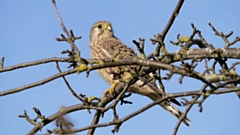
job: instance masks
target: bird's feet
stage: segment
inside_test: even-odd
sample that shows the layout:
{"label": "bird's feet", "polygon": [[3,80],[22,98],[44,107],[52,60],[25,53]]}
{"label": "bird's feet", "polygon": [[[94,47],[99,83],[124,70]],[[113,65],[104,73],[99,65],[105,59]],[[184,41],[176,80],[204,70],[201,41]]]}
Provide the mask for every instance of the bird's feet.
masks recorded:
{"label": "bird's feet", "polygon": [[118,84],[118,82],[114,82],[114,83],[110,85],[112,86],[103,93],[104,98],[109,97],[107,96],[113,97],[114,95],[114,91],[116,87]]}

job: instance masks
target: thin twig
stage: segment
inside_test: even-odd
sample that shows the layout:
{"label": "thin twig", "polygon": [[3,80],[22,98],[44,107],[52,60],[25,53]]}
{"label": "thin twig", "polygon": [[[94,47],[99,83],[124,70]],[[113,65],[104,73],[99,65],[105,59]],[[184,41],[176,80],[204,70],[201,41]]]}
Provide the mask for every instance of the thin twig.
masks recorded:
{"label": "thin twig", "polygon": [[[45,126],[58,118],[60,117],[58,116],[62,116],[62,111],[60,111],[46,118],[41,122],[40,122],[30,131],[29,131],[28,135],[33,135]],[[65,115],[76,111],[87,109],[102,110],[104,109],[100,107],[97,107],[97,104],[99,103],[94,102],[93,101],[89,107],[89,105],[79,104],[73,106],[67,107],[65,107],[64,112],[65,110]]]}
{"label": "thin twig", "polygon": [[[74,97],[75,97],[85,104],[87,105],[88,103],[85,101],[77,94],[76,93],[72,88],[69,83],[65,77],[66,76],[62,76],[63,79],[68,88]],[[59,62],[56,62],[56,66],[59,72],[62,73],[62,72],[58,63]]]}
{"label": "thin twig", "polygon": [[184,2],[184,0],[179,0],[178,3],[175,8],[167,24],[161,34],[162,36],[162,40],[164,41],[166,35],[174,22],[176,18],[179,14],[181,8]]}
{"label": "thin twig", "polygon": [[148,55],[147,58],[148,59],[152,58],[154,56],[159,56],[160,50],[161,48],[165,48],[164,41],[166,36],[168,32],[175,20],[178,15],[181,8],[184,2],[184,0],[179,0],[178,3],[175,8],[169,20],[168,21],[168,22],[162,32],[156,36],[155,35],[155,39],[150,39],[154,45],[157,41],[158,42],[158,46],[156,47],[155,51]]}
{"label": "thin twig", "polygon": [[52,1],[56,15],[57,15],[58,19],[63,30],[70,40],[71,39],[71,40],[68,41],[70,44],[72,48],[72,50],[75,50],[77,55],[80,57],[80,52],[76,46],[73,42],[72,40],[71,37],[71,36],[65,26],[59,13],[55,0],[52,0]]}
{"label": "thin twig", "polygon": [[[173,135],[176,135],[182,121],[185,119],[187,114],[190,110],[194,104],[198,99],[201,95],[195,95],[195,97],[190,103],[192,104],[189,104],[189,105],[185,111],[178,120],[178,121],[174,129]],[[202,93],[207,87],[206,83],[201,90],[200,89],[199,93]]]}
{"label": "thin twig", "polygon": [[34,61],[30,62],[27,62],[23,63],[8,67],[3,68],[1,69],[0,67],[0,73],[3,72],[12,71],[17,69],[24,68],[37,65],[44,64],[52,62],[68,62],[69,60],[69,58],[60,58],[52,57],[54,58],[50,58],[39,60]]}

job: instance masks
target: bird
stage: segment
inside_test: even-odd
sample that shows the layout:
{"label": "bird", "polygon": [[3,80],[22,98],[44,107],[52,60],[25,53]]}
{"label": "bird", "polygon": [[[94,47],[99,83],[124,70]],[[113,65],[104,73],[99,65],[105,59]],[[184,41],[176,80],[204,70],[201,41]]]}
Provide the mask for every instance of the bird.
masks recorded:
{"label": "bird", "polygon": [[[133,59],[138,57],[137,53],[134,50],[123,43],[116,37],[115,37],[111,23],[107,21],[98,21],[92,25],[90,32],[90,46],[91,58],[94,59],[101,59],[112,58],[116,57],[119,59]],[[161,95],[152,89],[150,86],[146,85],[141,86],[144,82],[140,80],[137,81],[137,82],[133,84],[128,88],[127,92],[138,94],[145,96],[155,101],[161,98]],[[118,83],[122,80],[114,78],[114,74],[112,73],[113,71],[117,73],[121,71],[121,67],[112,67],[110,68],[106,68],[98,69],[97,71],[102,78],[113,87],[115,87],[117,83]],[[182,112],[170,103],[170,101],[164,101],[166,102],[161,102],[159,105],[176,117],[179,119],[181,117],[182,113]],[[126,71],[122,74],[121,75],[121,79],[126,79],[130,77],[131,77],[132,73],[136,72],[137,71],[132,68],[136,68],[136,66],[128,66],[127,68],[131,71]],[[189,126],[188,122],[192,121],[189,118],[185,117],[182,121],[185,125]],[[111,88],[104,92],[104,94],[111,92]]]}

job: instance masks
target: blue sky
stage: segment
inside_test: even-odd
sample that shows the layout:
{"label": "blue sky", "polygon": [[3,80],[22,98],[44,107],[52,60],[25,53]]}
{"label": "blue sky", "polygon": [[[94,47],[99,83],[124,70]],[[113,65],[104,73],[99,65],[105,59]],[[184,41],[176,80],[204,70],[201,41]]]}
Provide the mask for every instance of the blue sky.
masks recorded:
{"label": "blue sky", "polygon": [[[153,37],[153,35],[161,32],[168,20],[177,2],[177,1],[160,1],[155,0],[141,1],[113,1],[109,0],[101,1],[76,1],[57,1],[58,8],[65,24],[68,29],[73,29],[75,35],[80,35],[84,38],[75,42],[81,52],[81,57],[90,58],[89,41],[89,32],[93,23],[100,20],[107,20],[111,22],[116,36],[129,46],[135,48],[132,40],[136,40],[140,37],[146,39],[146,52],[149,53],[155,48],[148,39]],[[5,56],[5,67],[17,64],[56,56],[59,57],[67,57],[59,52],[70,48],[68,43],[58,42],[54,39],[63,33],[50,0],[46,1],[32,1],[2,0],[0,7],[0,56]],[[185,2],[173,26],[170,30],[166,38],[166,45],[169,52],[173,52],[179,49],[179,48],[170,44],[168,40],[176,40],[176,35],[180,33],[182,35],[190,35],[192,31],[190,24],[194,23],[208,42],[213,44],[217,47],[224,47],[224,42],[220,37],[216,37],[213,32],[207,24],[208,20],[220,31],[227,33],[233,29],[234,33],[230,40],[234,40],[235,36],[240,36],[240,26],[239,28],[240,16],[239,1],[235,0],[230,1],[220,0],[215,0],[211,1],[205,0],[190,0]],[[28,123],[23,119],[18,118],[18,115],[22,114],[25,109],[31,118],[35,117],[35,114],[30,107],[35,106],[40,109],[45,116],[49,116],[59,110],[61,106],[69,106],[80,103],[77,99],[72,96],[61,78],[60,78],[49,83],[14,94],[5,96],[0,98],[1,113],[0,120],[1,133],[10,135],[21,134],[25,134],[34,127]],[[213,96],[206,100],[203,105],[203,112],[199,113],[197,105],[193,107],[188,116],[192,120],[190,128],[182,125],[178,131],[179,135],[196,135],[209,134],[216,135],[227,134],[236,135],[239,129],[240,119],[239,115],[240,111],[240,102],[236,95],[232,94]],[[141,135],[150,134],[172,134],[177,119],[158,106],[156,106],[123,124],[120,129],[118,135],[137,134]],[[50,63],[34,67],[25,68],[3,73],[0,74],[0,91],[4,91],[38,81],[58,73],[54,63]],[[75,74],[67,76],[67,78],[74,90],[79,93],[83,93],[89,96],[102,96],[102,92],[110,87],[94,70],[87,79],[85,73],[79,75]],[[170,92],[177,92],[200,89],[203,84],[198,81],[193,81],[189,78],[185,78],[181,86],[178,82],[179,76],[175,75],[170,81],[164,81],[166,90]],[[152,102],[145,97],[134,95],[129,98],[134,104],[130,105],[118,106],[119,117],[123,117],[132,112]],[[91,115],[84,111],[73,113],[67,117],[75,124],[75,128],[90,125],[94,112]],[[112,127],[101,128],[96,130],[96,135],[111,134]],[[106,122],[113,119],[112,113],[110,110],[100,122]],[[38,134],[46,133],[46,129],[52,129],[55,124],[50,124]],[[62,71],[67,69],[68,64],[61,64]],[[198,70],[199,72],[204,70],[203,64]],[[232,47],[239,47],[239,43],[234,46]],[[83,135],[87,132],[83,132],[78,134]],[[186,109],[182,106],[181,110]]]}

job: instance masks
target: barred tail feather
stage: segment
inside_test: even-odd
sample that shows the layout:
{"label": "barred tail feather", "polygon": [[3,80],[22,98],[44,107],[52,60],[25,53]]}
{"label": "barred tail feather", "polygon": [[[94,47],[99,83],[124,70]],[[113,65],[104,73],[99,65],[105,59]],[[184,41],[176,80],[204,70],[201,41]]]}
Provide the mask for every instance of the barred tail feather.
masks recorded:
{"label": "barred tail feather", "polygon": [[[153,90],[147,85],[145,85],[142,87],[139,86],[142,84],[143,84],[143,82],[139,80],[140,81],[138,81],[131,87],[130,88],[130,92],[137,93],[148,97],[154,101],[155,101],[161,98],[161,96]],[[159,105],[169,112],[174,116],[178,118],[179,120],[180,116],[181,118],[182,112],[174,106],[168,101],[165,101],[159,104]],[[185,125],[189,126],[189,123],[187,123],[192,121],[189,118],[185,117],[182,121]]]}
{"label": "barred tail feather", "polygon": [[[160,106],[161,106],[166,110],[179,119],[181,117],[182,113],[181,111],[172,105],[171,104],[167,105],[164,106],[160,104]],[[187,123],[192,121],[188,118],[186,116],[182,121],[185,125],[189,126],[189,123]]]}

